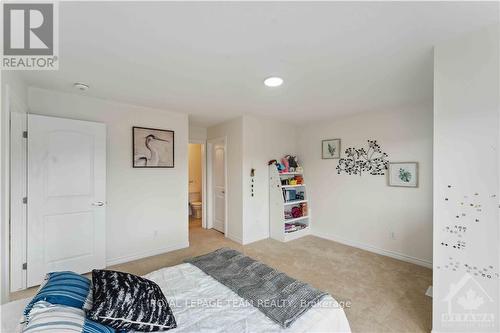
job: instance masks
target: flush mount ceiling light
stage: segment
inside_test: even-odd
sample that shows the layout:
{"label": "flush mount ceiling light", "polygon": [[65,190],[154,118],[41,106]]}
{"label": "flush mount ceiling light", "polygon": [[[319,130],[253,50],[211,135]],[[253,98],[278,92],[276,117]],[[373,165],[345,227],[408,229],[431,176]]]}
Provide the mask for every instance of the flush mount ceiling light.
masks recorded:
{"label": "flush mount ceiling light", "polygon": [[282,85],[283,81],[283,79],[279,77],[269,77],[264,80],[264,84],[269,87],[277,87]]}
{"label": "flush mount ceiling light", "polygon": [[86,91],[90,88],[89,87],[88,85],[83,83],[77,82],[78,83],[74,83],[73,86],[76,89],[82,91]]}

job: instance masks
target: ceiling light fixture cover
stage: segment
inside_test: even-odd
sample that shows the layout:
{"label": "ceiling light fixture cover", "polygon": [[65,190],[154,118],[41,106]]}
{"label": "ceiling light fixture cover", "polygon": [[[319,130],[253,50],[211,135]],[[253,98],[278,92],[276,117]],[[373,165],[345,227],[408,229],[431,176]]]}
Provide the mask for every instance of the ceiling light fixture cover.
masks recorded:
{"label": "ceiling light fixture cover", "polygon": [[283,81],[283,79],[279,77],[269,77],[264,80],[264,84],[269,87],[277,87],[282,85]]}
{"label": "ceiling light fixture cover", "polygon": [[81,91],[86,91],[90,88],[89,87],[88,85],[83,83],[77,82],[78,83],[74,83],[73,87]]}

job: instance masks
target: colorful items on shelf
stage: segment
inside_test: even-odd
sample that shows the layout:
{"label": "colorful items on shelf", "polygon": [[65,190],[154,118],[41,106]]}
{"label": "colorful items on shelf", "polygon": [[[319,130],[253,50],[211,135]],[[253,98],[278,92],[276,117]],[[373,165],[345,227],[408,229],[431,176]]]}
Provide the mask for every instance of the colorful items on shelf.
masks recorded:
{"label": "colorful items on shelf", "polygon": [[305,216],[307,216],[308,209],[307,208],[307,203],[301,203],[293,206],[288,209],[285,209],[284,214],[285,212],[285,220],[288,219],[292,219],[299,218]]}
{"label": "colorful items on shelf", "polygon": [[301,207],[295,206],[293,208],[292,206],[291,213],[293,218],[297,218],[302,217],[302,211]]}
{"label": "colorful items on shelf", "polygon": [[298,164],[297,157],[295,156],[287,155],[283,158],[287,159],[289,167],[289,172],[295,172],[297,167],[299,166]]}
{"label": "colorful items on shelf", "polygon": [[289,172],[289,164],[288,159],[284,157],[284,158],[281,159],[281,164],[283,165],[282,172]]}
{"label": "colorful items on shelf", "polygon": [[281,179],[281,184],[284,185],[300,185],[304,183],[303,177],[299,175],[295,175],[294,177]]}
{"label": "colorful items on shelf", "polygon": [[306,226],[305,224],[297,223],[285,223],[285,233],[289,233],[293,232],[306,228]]}
{"label": "colorful items on shelf", "polygon": [[306,183],[303,177],[303,169],[299,166],[295,157],[285,156],[281,164],[278,159],[269,161],[269,186],[270,193],[269,197],[270,205],[270,237],[285,242],[307,235],[311,226],[311,222],[308,210],[308,197],[306,193]]}
{"label": "colorful items on shelf", "polygon": [[302,216],[308,216],[308,207],[307,203],[303,203],[301,204],[302,212]]}
{"label": "colorful items on shelf", "polygon": [[295,189],[284,189],[283,192],[283,197],[285,202],[288,202],[300,200],[304,200],[305,198],[304,191],[297,192]]}
{"label": "colorful items on shelf", "polygon": [[284,201],[286,202],[298,200],[296,199],[297,197],[296,190],[292,189],[285,189],[283,192]]}
{"label": "colorful items on shelf", "polygon": [[267,165],[272,165],[273,163],[276,167],[279,173],[298,172],[302,172],[302,168],[298,165],[297,156],[285,155],[281,160],[281,164],[280,162],[279,164],[277,160],[270,160]]}

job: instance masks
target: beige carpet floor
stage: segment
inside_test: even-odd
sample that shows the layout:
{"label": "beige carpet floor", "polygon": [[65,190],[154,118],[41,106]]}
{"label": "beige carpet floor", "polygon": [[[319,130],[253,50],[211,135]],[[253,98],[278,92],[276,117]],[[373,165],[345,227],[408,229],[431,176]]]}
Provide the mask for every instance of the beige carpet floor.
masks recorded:
{"label": "beige carpet floor", "polygon": [[[178,264],[188,257],[206,253],[221,247],[230,247],[240,251],[296,278],[328,292],[340,302],[350,305],[345,310],[353,332],[429,332],[431,328],[431,315],[432,299],[425,295],[425,291],[432,282],[432,270],[313,236],[309,236],[287,243],[283,243],[270,239],[263,240],[244,246],[227,239],[218,231],[202,229],[200,220],[191,220],[190,225],[190,248],[183,249],[111,267],[113,269],[142,275],[161,268]],[[36,291],[32,288],[25,291],[10,294],[12,299],[17,299],[30,296]]]}

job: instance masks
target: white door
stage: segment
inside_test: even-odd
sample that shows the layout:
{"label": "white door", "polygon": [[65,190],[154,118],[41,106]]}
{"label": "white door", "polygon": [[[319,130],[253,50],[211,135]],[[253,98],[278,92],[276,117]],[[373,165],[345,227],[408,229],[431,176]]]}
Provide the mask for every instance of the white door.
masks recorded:
{"label": "white door", "polygon": [[104,124],[29,114],[28,119],[28,215],[27,238],[27,283],[28,287],[42,283],[45,273],[53,271],[70,270],[79,273],[89,272],[93,269],[105,267],[105,188],[106,166],[106,129]]}
{"label": "white door", "polygon": [[27,141],[24,137],[23,132],[27,131],[27,117],[26,113],[16,112],[14,105],[11,105],[10,121],[11,137],[10,145],[11,149],[10,154],[10,177],[11,181],[10,192],[10,235],[11,239],[10,246],[10,282],[11,292],[21,290],[26,288],[26,271],[22,269],[23,265],[26,261],[26,244],[27,208],[22,199],[26,197],[27,189],[27,175],[26,171],[27,161]]}
{"label": "white door", "polygon": [[223,233],[225,232],[225,213],[226,209],[225,204],[225,167],[225,148],[224,143],[213,143],[212,164],[213,204],[213,228]]}

